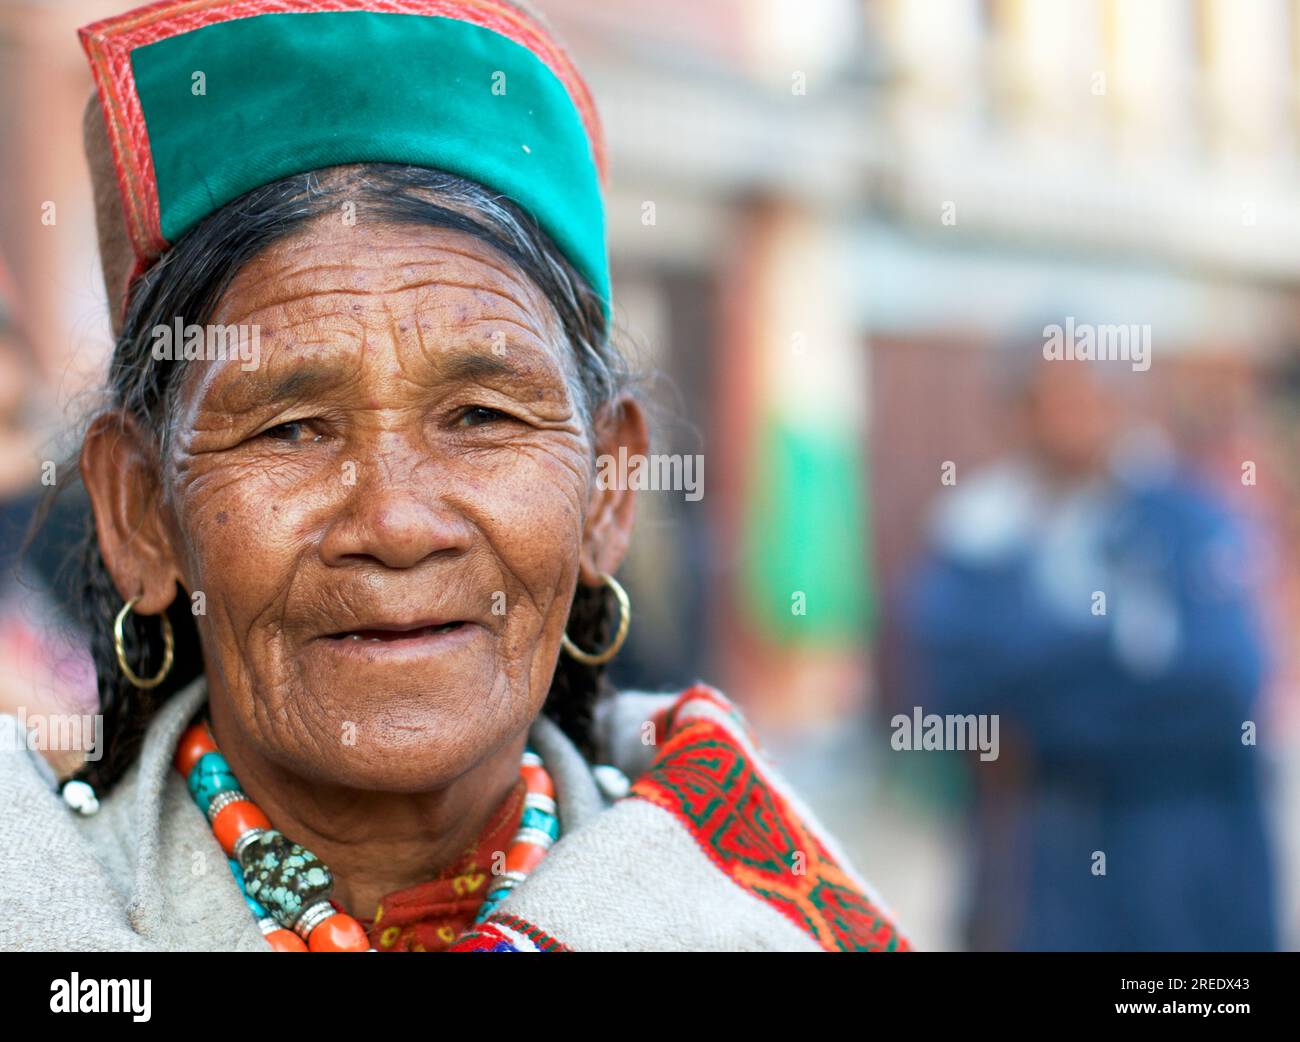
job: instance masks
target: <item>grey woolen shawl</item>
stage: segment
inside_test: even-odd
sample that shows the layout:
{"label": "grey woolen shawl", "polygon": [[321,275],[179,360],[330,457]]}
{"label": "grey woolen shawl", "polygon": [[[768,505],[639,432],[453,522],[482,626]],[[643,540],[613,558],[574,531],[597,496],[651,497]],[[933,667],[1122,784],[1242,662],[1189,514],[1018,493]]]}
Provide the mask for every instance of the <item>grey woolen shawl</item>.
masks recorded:
{"label": "grey woolen shawl", "polygon": [[[201,678],[171,698],[150,724],[139,758],[91,817],[81,817],[66,807],[41,756],[27,750],[14,717],[0,717],[15,739],[0,749],[0,950],[120,951],[171,950],[269,951],[208,825],[171,763],[178,738],[207,697]],[[575,950],[822,950],[812,937],[719,871],[671,813],[640,799],[607,800],[588,762],[554,722],[539,716],[529,734],[553,776],[563,836],[539,867],[497,910],[522,917]],[[607,701],[596,719],[600,759],[635,777],[649,765],[652,754],[639,740],[642,723],[675,696],[625,693]]]}

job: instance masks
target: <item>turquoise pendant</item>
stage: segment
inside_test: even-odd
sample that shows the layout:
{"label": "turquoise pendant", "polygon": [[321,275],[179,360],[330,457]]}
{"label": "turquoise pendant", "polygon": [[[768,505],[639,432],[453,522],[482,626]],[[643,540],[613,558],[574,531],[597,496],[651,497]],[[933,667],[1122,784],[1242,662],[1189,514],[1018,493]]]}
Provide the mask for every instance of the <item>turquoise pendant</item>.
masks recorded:
{"label": "turquoise pendant", "polygon": [[243,872],[246,895],[259,903],[285,928],[292,930],[304,910],[329,897],[333,886],[332,874],[316,855],[275,830],[265,830],[258,835],[241,850],[239,859]]}

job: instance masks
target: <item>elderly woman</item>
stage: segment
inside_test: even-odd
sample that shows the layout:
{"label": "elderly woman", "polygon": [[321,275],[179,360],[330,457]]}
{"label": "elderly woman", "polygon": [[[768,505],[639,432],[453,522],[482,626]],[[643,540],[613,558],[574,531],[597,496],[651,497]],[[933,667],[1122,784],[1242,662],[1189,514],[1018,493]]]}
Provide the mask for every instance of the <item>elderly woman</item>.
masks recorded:
{"label": "elderly woman", "polygon": [[630,603],[613,576],[630,542],[634,495],[594,479],[599,456],[647,451],[647,426],[610,337],[600,129],[585,84],[537,18],[500,0],[280,0],[270,3],[178,0],[152,5],[82,30],[99,91],[87,124],[104,266],[117,327],[105,409],[89,425],[80,458],[95,517],[83,563],[104,723],[104,745],[57,797],[33,755],[0,755],[0,800],[26,812],[1,818],[0,946],[63,949],[377,950],[904,949],[887,910],[765,762],[734,707],[703,684],[671,696],[610,692],[601,673],[628,634]]}

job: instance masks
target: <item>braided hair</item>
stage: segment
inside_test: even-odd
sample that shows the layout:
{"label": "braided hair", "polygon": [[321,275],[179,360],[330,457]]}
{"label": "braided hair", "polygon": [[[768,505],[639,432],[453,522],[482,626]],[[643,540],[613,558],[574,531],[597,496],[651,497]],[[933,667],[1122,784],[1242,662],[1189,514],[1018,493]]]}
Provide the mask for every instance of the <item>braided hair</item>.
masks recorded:
{"label": "braided hair", "polygon": [[[235,274],[263,249],[348,202],[356,206],[356,219],[451,228],[476,236],[513,260],[553,304],[568,342],[572,390],[588,431],[634,382],[625,358],[612,342],[601,300],[531,217],[506,198],[474,182],[438,170],[393,164],[359,164],[291,176],[258,188],[222,207],[185,234],[135,285],[110,364],[103,413],[132,416],[149,435],[162,459],[172,435],[182,364],[152,365],[150,330],[182,314],[189,323],[207,323]],[[174,666],[160,686],[142,691],[129,682],[118,667],[111,625],[122,603],[102,557],[92,514],[74,564],[82,594],[78,607],[96,670],[103,739],[100,759],[86,762],[73,776],[105,795],[136,761],[148,725],[166,700],[204,672],[196,624],[183,597],[167,610],[175,638]],[[594,755],[592,724],[595,703],[609,688],[601,667],[591,667],[561,654],[543,710],[589,759]],[[608,589],[577,586],[566,632],[584,650],[606,647],[619,610]],[[138,676],[151,676],[163,661],[164,645],[160,620],[128,614],[124,628],[124,650]]]}

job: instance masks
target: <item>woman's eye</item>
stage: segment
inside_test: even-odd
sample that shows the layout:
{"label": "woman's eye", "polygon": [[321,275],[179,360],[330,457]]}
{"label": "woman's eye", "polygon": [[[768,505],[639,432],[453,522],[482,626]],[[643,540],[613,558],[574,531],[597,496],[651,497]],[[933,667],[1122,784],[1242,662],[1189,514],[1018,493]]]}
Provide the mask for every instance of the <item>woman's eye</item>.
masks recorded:
{"label": "woman's eye", "polygon": [[461,423],[466,426],[478,426],[507,418],[506,414],[488,407],[474,406],[466,409],[461,415]]}
{"label": "woman's eye", "polygon": [[274,440],[291,441],[301,441],[307,439],[307,423],[303,421],[289,421],[264,430],[261,436]]}

